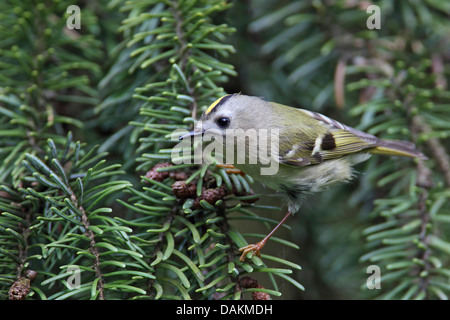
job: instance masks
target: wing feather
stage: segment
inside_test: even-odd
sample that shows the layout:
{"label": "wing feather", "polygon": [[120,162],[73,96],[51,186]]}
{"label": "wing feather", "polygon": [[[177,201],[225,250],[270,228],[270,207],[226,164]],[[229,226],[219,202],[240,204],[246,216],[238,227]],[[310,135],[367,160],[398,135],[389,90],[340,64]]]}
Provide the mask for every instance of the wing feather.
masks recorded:
{"label": "wing feather", "polygon": [[289,150],[282,155],[280,153],[280,162],[289,165],[302,167],[321,163],[325,161],[342,157],[368,149],[376,147],[380,140],[374,136],[344,125],[339,122],[318,113],[312,112],[305,110],[300,110],[316,121],[313,127],[318,126],[325,129],[318,135],[313,133],[306,128],[299,129],[302,141],[291,146],[285,145],[284,150]]}

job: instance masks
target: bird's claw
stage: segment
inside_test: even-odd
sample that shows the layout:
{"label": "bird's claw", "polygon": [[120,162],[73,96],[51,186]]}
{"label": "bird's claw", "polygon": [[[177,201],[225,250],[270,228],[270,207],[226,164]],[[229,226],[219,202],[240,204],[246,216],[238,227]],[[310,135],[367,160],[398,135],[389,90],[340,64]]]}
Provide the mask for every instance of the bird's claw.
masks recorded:
{"label": "bird's claw", "polygon": [[238,250],[243,253],[242,254],[240,258],[240,261],[244,261],[246,258],[247,253],[253,253],[253,255],[258,255],[256,256],[260,257],[260,252],[263,247],[264,247],[265,243],[265,241],[261,241],[255,244],[251,244],[241,248]]}

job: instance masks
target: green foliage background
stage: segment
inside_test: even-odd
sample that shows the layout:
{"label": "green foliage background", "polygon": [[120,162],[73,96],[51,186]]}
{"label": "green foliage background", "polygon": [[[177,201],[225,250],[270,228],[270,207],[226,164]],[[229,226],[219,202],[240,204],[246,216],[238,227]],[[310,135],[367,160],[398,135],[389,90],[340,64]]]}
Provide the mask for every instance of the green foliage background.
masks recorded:
{"label": "green foliage background", "polygon": [[[450,55],[450,5],[444,1],[373,1],[381,10],[381,29],[369,29],[366,24],[373,12],[365,12],[370,2],[353,0],[291,1],[283,0],[235,1],[204,0],[18,1],[1,1],[0,7],[0,296],[7,300],[13,293],[24,299],[249,299],[253,298],[296,299],[447,299],[450,294],[450,162],[449,155],[450,115],[449,65]],[[382,138],[411,140],[430,158],[426,162],[376,156],[357,167],[357,180],[308,198],[301,213],[288,219],[288,226],[269,241],[262,255],[240,263],[238,248],[265,235],[283,217],[284,203],[247,176],[234,175],[214,166],[183,164],[152,170],[156,164],[169,162],[174,141],[170,140],[173,130],[190,128],[207,106],[221,95],[236,92],[264,97],[269,100],[317,111]],[[377,265],[381,273],[381,289],[369,290],[366,285],[369,265]],[[81,9],[81,29],[67,29],[68,6],[74,4]],[[173,193],[172,185],[179,179],[193,184],[194,192],[183,198]],[[67,282],[75,266],[81,273],[80,287],[72,288]],[[248,277],[258,280],[258,286],[248,284]],[[211,198],[226,189],[226,196]],[[37,271],[36,278],[28,276],[30,270]]]}

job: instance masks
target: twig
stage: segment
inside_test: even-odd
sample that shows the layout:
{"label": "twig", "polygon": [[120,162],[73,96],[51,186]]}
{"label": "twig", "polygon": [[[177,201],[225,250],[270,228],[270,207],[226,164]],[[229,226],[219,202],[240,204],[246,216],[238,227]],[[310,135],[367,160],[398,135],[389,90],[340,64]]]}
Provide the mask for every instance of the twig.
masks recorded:
{"label": "twig", "polygon": [[[418,274],[427,274],[431,266],[428,260],[430,253],[429,240],[427,231],[430,218],[429,210],[427,210],[428,190],[433,187],[432,174],[429,168],[425,166],[423,160],[419,160],[417,164],[417,180],[416,185],[422,188],[422,192],[419,196],[418,203],[419,217],[421,221],[419,237],[420,242],[424,244],[423,251],[419,251],[417,258],[423,261],[424,265],[419,268]],[[410,126],[414,142],[418,140],[418,134],[428,127],[419,116],[413,117]],[[420,276],[419,284],[420,292],[424,292],[426,296],[429,283],[429,278],[425,276]]]}
{"label": "twig", "polygon": [[[229,227],[228,221],[227,219],[224,206],[221,206],[218,211],[218,216],[220,216],[224,218],[222,220],[218,222],[218,225],[222,233],[226,235],[225,241],[229,246],[226,250],[227,254],[227,258],[228,262],[230,262],[234,261],[235,257],[235,253],[237,250],[232,239],[228,236],[229,232],[228,233]],[[240,284],[240,279],[238,275],[233,278],[233,280],[235,283],[234,289],[234,293],[241,292],[242,292],[242,290]]]}
{"label": "twig", "polygon": [[94,261],[93,268],[94,266],[95,275],[99,280],[97,286],[99,293],[99,299],[104,301],[104,284],[103,277],[100,266],[100,254],[98,250],[96,245],[95,236],[93,232],[90,228],[90,223],[87,215],[82,205],[78,203],[78,199],[77,198],[71,189],[69,189],[71,193],[71,200],[74,204],[77,209],[81,212],[82,216],[82,222],[84,227],[86,231],[85,232],[86,236],[90,239],[90,251],[94,257]]}

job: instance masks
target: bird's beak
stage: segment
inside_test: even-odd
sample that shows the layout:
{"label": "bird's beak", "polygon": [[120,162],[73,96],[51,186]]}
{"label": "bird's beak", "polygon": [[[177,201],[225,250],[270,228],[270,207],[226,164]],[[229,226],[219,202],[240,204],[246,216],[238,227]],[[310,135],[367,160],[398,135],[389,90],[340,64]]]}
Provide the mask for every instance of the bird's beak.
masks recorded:
{"label": "bird's beak", "polygon": [[182,140],[186,138],[190,138],[192,139],[193,137],[201,135],[203,138],[203,136],[205,132],[204,130],[200,131],[190,131],[190,132],[183,135],[179,137],[179,140]]}

